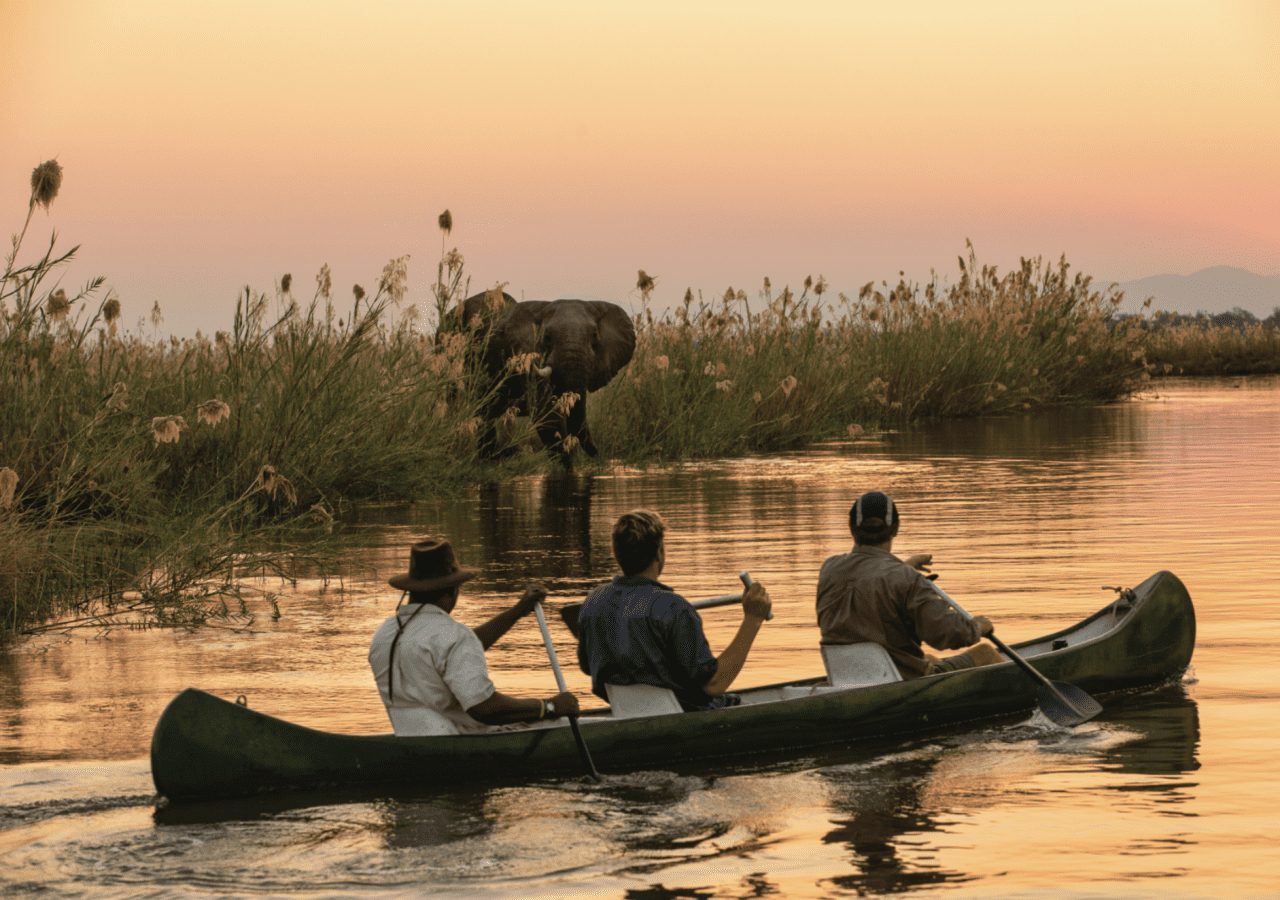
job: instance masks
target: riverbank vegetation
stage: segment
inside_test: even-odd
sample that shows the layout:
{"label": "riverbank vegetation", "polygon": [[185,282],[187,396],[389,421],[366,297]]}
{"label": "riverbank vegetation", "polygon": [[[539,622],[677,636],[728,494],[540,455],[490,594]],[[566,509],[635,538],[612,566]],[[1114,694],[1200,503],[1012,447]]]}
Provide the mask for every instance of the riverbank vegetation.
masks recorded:
{"label": "riverbank vegetation", "polygon": [[[436,344],[408,315],[396,315],[405,293],[407,258],[391,260],[370,291],[356,285],[344,303],[335,296],[327,268],[318,275],[311,298],[300,302],[287,275],[270,295],[247,290],[238,299],[228,331],[182,339],[159,335],[162,309],[152,306],[152,336],[122,331],[122,302],[96,279],[71,292],[60,281],[77,248],[59,252],[55,239],[23,262],[26,235],[34,215],[54,201],[62,170],[52,161],[36,169],[24,229],[14,236],[0,285],[0,547],[0,635],[51,619],[144,627],[158,624],[243,623],[251,614],[239,589],[244,577],[261,571],[286,573],[322,553],[329,528],[342,504],[353,500],[414,498],[475,479],[479,468],[472,451],[477,423],[461,334]],[[461,257],[442,262],[438,287],[442,304],[462,290]]]}
{"label": "riverbank vegetation", "polygon": [[1217,314],[1200,313],[1194,316],[1157,312],[1144,326],[1147,331],[1145,341],[1148,357],[1154,371],[1161,374],[1201,376],[1280,373],[1280,306],[1269,316],[1261,320],[1246,310],[1239,309]]}
{"label": "riverbank vegetation", "polygon": [[729,288],[716,302],[697,302],[690,292],[673,314],[655,317],[646,309],[639,318],[637,350],[631,365],[595,402],[592,427],[600,444],[626,459],[710,456],[796,447],[826,437],[858,434],[867,428],[931,418],[1007,413],[1052,404],[1115,399],[1132,391],[1146,376],[1141,327],[1114,315],[1122,296],[1094,288],[1089,277],[1072,273],[1066,261],[1023,260],[1017,269],[1003,274],[978,262],[971,246],[953,284],[866,284],[856,296],[830,296],[823,279],[806,278],[797,292],[765,281],[753,305],[745,291]]}
{"label": "riverbank vegetation", "polygon": [[[262,572],[288,576],[302,566],[322,566],[335,519],[350,502],[428,498],[480,481],[549,467],[530,422],[504,415],[501,432],[517,452],[499,464],[478,459],[476,441],[489,382],[477,366],[476,335],[436,332],[435,324],[469,292],[461,254],[443,251],[423,312],[407,296],[407,256],[391,260],[369,288],[335,289],[327,266],[302,290],[288,274],[268,292],[242,291],[226,330],[182,339],[161,334],[163,309],[151,304],[151,328],[122,329],[124,303],[95,279],[72,292],[61,281],[77,250],[60,251],[53,239],[35,254],[25,250],[30,222],[56,198],[62,170],[52,161],[35,170],[25,225],[12,241],[0,286],[0,601],[0,634],[87,623],[103,627],[217,624],[240,627],[268,609],[244,597],[245,578]],[[710,300],[688,293],[672,313],[653,312],[654,280],[642,274],[638,286],[637,349],[627,369],[588,403],[592,430],[603,456],[639,462],[772,451],[931,417],[1012,413],[1051,404],[1111,400],[1132,392],[1148,377],[1151,333],[1144,321],[1115,315],[1121,298],[1060,263],[1026,260],[1007,274],[980,264],[970,247],[950,284],[868,284],[855,296],[833,295],[821,277],[777,289],[768,280],[754,293],[732,288]]]}

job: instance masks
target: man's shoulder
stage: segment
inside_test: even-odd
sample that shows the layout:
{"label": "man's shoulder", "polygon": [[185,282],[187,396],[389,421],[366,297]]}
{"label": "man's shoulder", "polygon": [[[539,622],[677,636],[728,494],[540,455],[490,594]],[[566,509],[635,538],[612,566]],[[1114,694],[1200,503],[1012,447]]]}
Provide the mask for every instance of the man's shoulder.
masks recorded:
{"label": "man's shoulder", "polygon": [[825,559],[821,566],[821,570],[826,570],[843,562],[849,559],[852,554],[848,553],[842,553],[830,556]]}
{"label": "man's shoulder", "polygon": [[588,593],[584,602],[590,602],[610,595],[615,585],[615,581],[611,579],[610,581],[603,582],[593,587]]}
{"label": "man's shoulder", "polygon": [[397,630],[396,616],[392,615],[382,622],[375,631],[371,643],[375,645],[388,642],[392,640]]}
{"label": "man's shoulder", "polygon": [[639,595],[664,600],[673,599],[682,602],[688,602],[667,585],[648,579],[625,577],[616,577],[593,588],[588,594],[585,603],[597,599],[608,599],[633,595]]}
{"label": "man's shoulder", "polygon": [[581,613],[586,616],[620,614],[625,607],[634,615],[636,602],[647,604],[644,615],[657,619],[670,619],[682,614],[696,614],[696,609],[681,595],[665,584],[650,580],[636,580],[626,577],[619,577],[596,587],[588,594]]}
{"label": "man's shoulder", "polygon": [[672,614],[693,612],[697,616],[696,608],[684,597],[667,586],[655,586],[653,596],[653,607],[655,614],[667,613]]}
{"label": "man's shoulder", "polygon": [[820,567],[819,576],[819,582],[838,576],[848,569],[853,557],[852,553],[834,554],[825,560]]}
{"label": "man's shoulder", "polygon": [[861,552],[856,548],[852,552],[834,555],[824,560],[819,573],[819,582],[823,583],[832,579],[849,577],[883,579],[892,583],[905,585],[914,584],[920,576],[918,572],[910,567],[902,560],[888,552]]}
{"label": "man's shoulder", "polygon": [[398,631],[401,635],[401,641],[410,640],[416,643],[424,643],[452,645],[475,635],[472,629],[439,608],[428,607],[417,613],[391,615],[375,632],[374,641],[392,640]]}

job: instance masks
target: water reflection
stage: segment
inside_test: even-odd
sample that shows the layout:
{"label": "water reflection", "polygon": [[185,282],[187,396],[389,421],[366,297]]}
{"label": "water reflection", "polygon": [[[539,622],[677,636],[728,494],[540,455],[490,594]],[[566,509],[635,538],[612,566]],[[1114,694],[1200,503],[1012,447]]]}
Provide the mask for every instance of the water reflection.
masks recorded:
{"label": "water reflection", "polygon": [[[0,726],[6,733],[19,733],[22,720],[23,694],[21,688],[22,667],[18,663],[15,655],[0,648],[0,722]],[[0,744],[0,764],[11,764],[21,761],[22,757],[17,748],[9,745]]]}
{"label": "water reflection", "polygon": [[589,583],[599,568],[611,566],[612,560],[608,547],[597,547],[592,538],[593,476],[589,474],[561,473],[547,476],[486,485],[479,491],[476,543],[488,582],[495,590],[516,591],[530,580],[530,572],[545,581]]}
{"label": "water reflection", "polygon": [[488,814],[484,793],[470,793],[462,796],[436,798],[418,801],[392,800],[381,802],[376,807],[381,822],[385,846],[390,850],[435,847],[478,838],[494,831],[495,824]]}
{"label": "water reflection", "polygon": [[781,894],[781,889],[761,872],[744,877],[735,886],[722,888],[707,887],[695,888],[670,888],[660,883],[653,884],[643,888],[628,889],[623,896],[629,900],[682,900],[687,897],[693,900],[705,900],[719,896],[746,897],[758,897],[775,896]]}
{"label": "water reflection", "polygon": [[[1182,684],[1170,685],[1158,690],[1108,697],[1107,720],[1118,722],[1143,734],[1143,739],[1122,744],[1108,751],[1107,761],[1115,764],[1118,771],[1150,776],[1170,776],[1199,770],[1201,766],[1198,756],[1200,740],[1199,710],[1196,702]],[[1169,782],[1168,788],[1176,792],[1182,788],[1194,787],[1195,783],[1178,780]],[[1143,789],[1161,788],[1146,781]]]}
{"label": "water reflection", "polygon": [[891,452],[929,457],[974,456],[1012,460],[1096,460],[1111,456],[1132,456],[1148,443],[1149,412],[1141,400],[1100,407],[1069,407],[1011,416],[942,420],[927,427],[891,433],[887,437]]}
{"label": "water reflection", "polygon": [[924,836],[944,829],[944,825],[922,798],[938,763],[938,758],[907,758],[875,771],[873,778],[864,770],[837,769],[824,771],[823,775],[831,784],[830,807],[837,817],[830,822],[834,827],[821,838],[825,844],[842,844],[849,849],[854,872],[830,878],[830,884],[860,893],[880,894],[901,892],[928,885],[969,880],[964,874],[938,865],[927,851],[907,858],[899,846],[912,842],[911,836],[918,835],[917,846],[927,840]]}

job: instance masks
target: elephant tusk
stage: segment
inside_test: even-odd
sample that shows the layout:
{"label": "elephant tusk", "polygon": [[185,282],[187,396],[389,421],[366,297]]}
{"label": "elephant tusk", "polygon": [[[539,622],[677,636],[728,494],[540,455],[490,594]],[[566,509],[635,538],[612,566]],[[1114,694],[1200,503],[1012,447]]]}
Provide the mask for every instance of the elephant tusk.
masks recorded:
{"label": "elephant tusk", "polygon": [[545,367],[534,369],[534,373],[541,378],[548,379],[552,376],[552,369],[549,365]]}

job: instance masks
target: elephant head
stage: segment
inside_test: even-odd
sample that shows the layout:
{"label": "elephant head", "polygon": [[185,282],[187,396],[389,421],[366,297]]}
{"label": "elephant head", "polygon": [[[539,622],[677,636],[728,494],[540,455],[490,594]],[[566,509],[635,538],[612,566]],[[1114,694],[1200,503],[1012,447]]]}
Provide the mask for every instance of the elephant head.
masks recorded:
{"label": "elephant head", "polygon": [[[543,389],[536,392],[544,401],[529,412],[547,449],[567,464],[573,445],[565,446],[564,440],[572,435],[589,455],[597,453],[586,425],[586,395],[605,386],[632,358],[636,337],[630,317],[621,307],[609,302],[563,299],[552,301],[530,301],[511,304],[492,329],[485,358],[490,372],[500,376],[510,357],[533,353],[540,355],[530,377],[540,380]],[[571,392],[579,397],[568,411],[552,411],[553,400]],[[523,382],[508,380],[508,396],[526,391]]]}
{"label": "elephant head", "polygon": [[631,360],[635,345],[635,333],[629,314],[610,302],[563,299],[554,301],[528,301],[514,304],[496,326],[490,345],[505,357],[532,352],[540,353],[543,377],[548,377],[558,394],[570,391],[582,394],[602,388]]}

